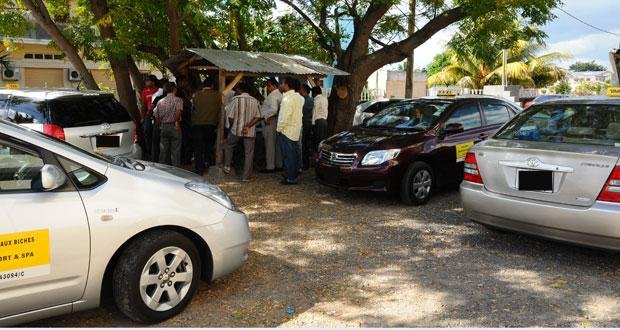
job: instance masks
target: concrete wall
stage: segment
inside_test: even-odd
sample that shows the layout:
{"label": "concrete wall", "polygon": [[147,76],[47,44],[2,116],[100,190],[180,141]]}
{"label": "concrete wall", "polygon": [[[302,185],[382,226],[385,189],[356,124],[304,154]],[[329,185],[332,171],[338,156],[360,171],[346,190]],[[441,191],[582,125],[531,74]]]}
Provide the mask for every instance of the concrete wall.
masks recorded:
{"label": "concrete wall", "polygon": [[[386,97],[391,98],[405,98],[406,75],[406,71],[387,71],[386,93]],[[414,72],[413,91],[413,97],[421,97],[426,96],[426,74],[419,72]]]}

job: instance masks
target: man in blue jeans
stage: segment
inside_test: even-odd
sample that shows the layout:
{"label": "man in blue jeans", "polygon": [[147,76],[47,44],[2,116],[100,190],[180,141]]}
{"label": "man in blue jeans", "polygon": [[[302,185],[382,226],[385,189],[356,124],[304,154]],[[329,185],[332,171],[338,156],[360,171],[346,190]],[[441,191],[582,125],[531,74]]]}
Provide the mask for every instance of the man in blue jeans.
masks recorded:
{"label": "man in blue jeans", "polygon": [[280,85],[280,89],[283,93],[276,131],[278,132],[278,142],[281,149],[285,174],[285,178],[281,183],[287,185],[298,184],[299,153],[298,143],[301,135],[302,125],[302,112],[304,100],[295,90],[299,90],[300,82],[296,79],[287,77],[281,79]]}

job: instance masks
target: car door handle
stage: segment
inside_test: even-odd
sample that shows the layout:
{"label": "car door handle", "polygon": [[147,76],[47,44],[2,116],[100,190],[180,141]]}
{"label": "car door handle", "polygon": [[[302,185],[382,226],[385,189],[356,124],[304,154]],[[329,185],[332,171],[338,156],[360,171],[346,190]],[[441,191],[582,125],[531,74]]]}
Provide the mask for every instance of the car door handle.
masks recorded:
{"label": "car door handle", "polygon": [[482,140],[484,140],[488,138],[489,136],[489,134],[485,133],[481,133],[478,137]]}

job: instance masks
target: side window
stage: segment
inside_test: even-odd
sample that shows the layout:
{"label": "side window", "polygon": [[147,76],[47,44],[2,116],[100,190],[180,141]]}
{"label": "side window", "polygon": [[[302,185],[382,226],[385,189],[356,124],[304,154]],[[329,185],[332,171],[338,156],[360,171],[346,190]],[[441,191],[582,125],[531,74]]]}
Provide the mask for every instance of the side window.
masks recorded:
{"label": "side window", "polygon": [[92,170],[81,165],[77,163],[67,159],[61,156],[57,156],[58,160],[65,171],[69,176],[79,190],[87,190],[96,187],[105,181],[105,177],[104,177]]}
{"label": "side window", "polygon": [[505,105],[499,104],[483,104],[483,112],[486,119],[488,125],[503,124],[507,122],[510,118],[510,113],[508,109]]}
{"label": "side window", "polygon": [[0,192],[34,191],[41,189],[40,171],[44,164],[42,159],[39,154],[33,151],[14,146],[13,144],[0,140]]}
{"label": "side window", "polygon": [[479,110],[477,103],[470,103],[460,107],[452,113],[444,125],[453,124],[459,123],[463,125],[464,130],[467,130],[480,127],[482,126],[482,123]]}
{"label": "side window", "polygon": [[4,115],[6,120],[19,124],[41,124],[45,123],[45,104],[42,102],[35,101],[31,99],[23,97],[12,97],[9,102],[7,109]]}

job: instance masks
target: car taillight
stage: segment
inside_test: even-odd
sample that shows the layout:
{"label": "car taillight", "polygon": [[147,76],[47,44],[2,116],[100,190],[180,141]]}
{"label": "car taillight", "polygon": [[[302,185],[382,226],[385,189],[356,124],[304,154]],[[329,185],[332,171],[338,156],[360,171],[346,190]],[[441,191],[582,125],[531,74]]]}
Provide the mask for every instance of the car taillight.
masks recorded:
{"label": "car taillight", "polygon": [[478,167],[476,158],[474,152],[467,152],[464,163],[464,180],[467,181],[476,183],[483,184],[483,181]]}
{"label": "car taillight", "polygon": [[602,201],[613,202],[620,202],[620,165],[617,165],[612,172],[604,187],[596,200]]}
{"label": "car taillight", "polygon": [[54,137],[61,140],[65,140],[65,136],[64,129],[61,127],[57,125],[51,124],[44,124],[43,127],[43,132],[47,135]]}

